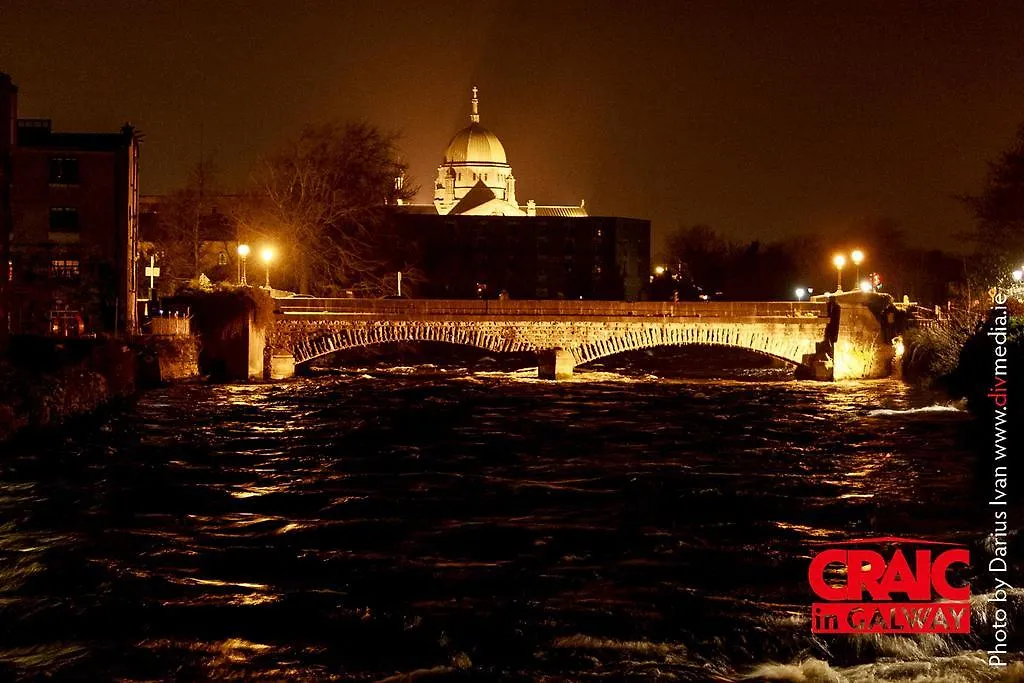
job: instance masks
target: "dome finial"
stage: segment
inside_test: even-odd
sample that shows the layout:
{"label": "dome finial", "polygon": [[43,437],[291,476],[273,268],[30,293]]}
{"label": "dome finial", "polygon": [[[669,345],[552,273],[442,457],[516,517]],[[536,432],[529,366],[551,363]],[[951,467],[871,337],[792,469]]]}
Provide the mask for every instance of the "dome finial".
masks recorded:
{"label": "dome finial", "polygon": [[473,97],[471,101],[472,108],[471,115],[471,123],[479,123],[480,119],[478,109],[478,89],[475,85],[472,89]]}

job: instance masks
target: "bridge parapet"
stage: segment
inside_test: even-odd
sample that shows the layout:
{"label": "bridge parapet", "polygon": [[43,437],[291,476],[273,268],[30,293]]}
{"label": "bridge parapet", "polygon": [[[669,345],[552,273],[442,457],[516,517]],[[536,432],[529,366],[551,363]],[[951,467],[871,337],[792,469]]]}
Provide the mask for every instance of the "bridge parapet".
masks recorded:
{"label": "bridge parapet", "polygon": [[625,351],[667,345],[721,345],[738,347],[789,361],[798,367],[798,375],[820,379],[887,377],[892,356],[891,329],[884,318],[893,308],[890,296],[856,294],[808,302],[655,302],[426,300],[278,299],[279,318],[268,340],[277,355],[290,353],[297,365],[336,351],[379,343],[429,341],[473,346],[495,352],[538,352],[541,377],[563,378],[574,366]]}
{"label": "bridge parapet", "polygon": [[377,316],[388,318],[417,318],[423,316],[477,316],[502,318],[523,317],[615,317],[624,318],[647,317],[721,318],[754,317],[823,317],[827,315],[825,302],[620,302],[576,300],[418,300],[343,299],[276,299],[277,307],[286,316],[316,317],[319,313],[327,317],[339,314]]}

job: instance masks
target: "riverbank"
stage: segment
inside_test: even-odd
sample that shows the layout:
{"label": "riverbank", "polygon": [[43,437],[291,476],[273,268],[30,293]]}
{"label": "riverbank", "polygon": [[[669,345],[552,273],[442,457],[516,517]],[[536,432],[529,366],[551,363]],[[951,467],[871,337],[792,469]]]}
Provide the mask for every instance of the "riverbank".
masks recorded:
{"label": "riverbank", "polygon": [[[988,395],[993,386],[998,356],[1006,378],[1018,376],[1024,363],[1024,316],[1017,310],[1012,316],[1008,310],[1000,319],[994,309],[987,320],[949,320],[945,325],[914,330],[903,336],[906,349],[902,364],[902,377],[909,383],[935,387],[943,390],[954,398],[966,398],[971,411],[976,414],[987,414],[993,407]],[[1013,401],[1012,411],[1022,411],[1020,401]]]}
{"label": "riverbank", "polygon": [[136,356],[128,344],[120,340],[105,340],[53,339],[33,337],[12,338],[8,353],[0,361],[0,440],[5,440],[19,431],[57,426],[74,417],[88,414],[115,400],[128,398],[136,392]]}
{"label": "riverbank", "polygon": [[194,337],[139,337],[129,342],[123,339],[66,339],[43,337],[21,337],[12,339],[7,353],[0,358],[0,443],[20,432],[57,427],[72,419],[88,415],[107,406],[132,399],[140,390],[172,381],[188,380],[197,376],[196,362],[197,352]]}

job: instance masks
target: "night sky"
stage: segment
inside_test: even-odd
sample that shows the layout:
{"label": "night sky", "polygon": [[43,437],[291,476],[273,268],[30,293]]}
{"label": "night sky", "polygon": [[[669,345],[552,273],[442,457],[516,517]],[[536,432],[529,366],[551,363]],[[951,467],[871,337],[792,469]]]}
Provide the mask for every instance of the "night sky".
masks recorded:
{"label": "night sky", "polygon": [[11,74],[21,90],[21,115],[52,118],[60,130],[114,130],[128,119],[144,131],[142,192],[162,193],[180,186],[205,145],[228,187],[244,182],[253,160],[310,121],[361,118],[399,133],[423,202],[429,199],[436,167],[450,136],[468,122],[470,87],[479,85],[482,123],[501,137],[516,174],[518,199],[575,205],[584,197],[591,213],[650,217],[659,236],[680,224],[706,223],[739,240],[815,231],[839,235],[854,219],[884,216],[898,220],[921,246],[952,247],[970,219],[951,195],[979,189],[988,161],[1007,146],[1024,117],[1024,5],[1019,2],[685,2],[501,3],[424,2],[405,5],[380,2],[138,2],[4,0],[0,6],[0,69]]}

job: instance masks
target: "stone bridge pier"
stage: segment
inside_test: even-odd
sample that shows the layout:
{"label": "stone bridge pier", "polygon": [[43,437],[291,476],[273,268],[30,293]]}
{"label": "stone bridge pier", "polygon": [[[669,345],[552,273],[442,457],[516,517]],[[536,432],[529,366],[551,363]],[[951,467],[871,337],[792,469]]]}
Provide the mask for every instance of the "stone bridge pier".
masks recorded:
{"label": "stone bridge pier", "polygon": [[333,352],[380,343],[428,341],[474,346],[493,352],[536,352],[540,379],[570,378],[576,366],[621,352],[658,346],[717,345],[737,347],[791,362],[798,377],[824,380],[886,377],[890,374],[893,355],[893,338],[898,335],[892,300],[886,295],[857,293],[818,298],[810,302],[698,302],[478,301],[311,299],[278,300],[280,316],[268,335],[267,376],[273,378],[291,377],[296,366]]}

